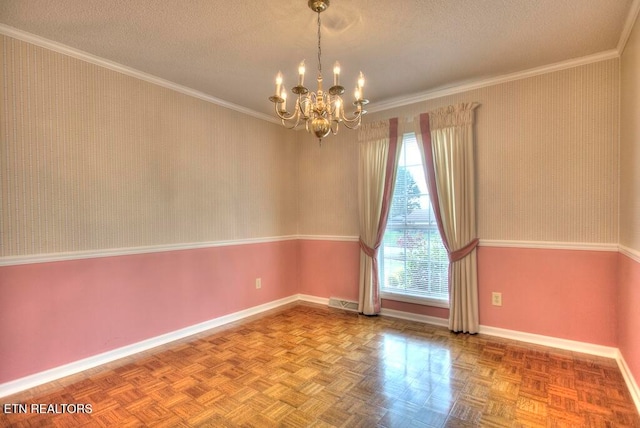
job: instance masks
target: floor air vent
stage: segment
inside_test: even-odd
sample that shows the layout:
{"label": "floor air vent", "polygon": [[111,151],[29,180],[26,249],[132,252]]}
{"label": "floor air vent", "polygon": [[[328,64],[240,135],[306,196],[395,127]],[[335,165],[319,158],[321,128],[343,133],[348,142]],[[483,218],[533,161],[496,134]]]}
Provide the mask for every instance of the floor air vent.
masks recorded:
{"label": "floor air vent", "polygon": [[357,312],[358,308],[358,306],[357,302],[345,300],[337,298],[331,298],[330,297],[328,306],[341,309]]}

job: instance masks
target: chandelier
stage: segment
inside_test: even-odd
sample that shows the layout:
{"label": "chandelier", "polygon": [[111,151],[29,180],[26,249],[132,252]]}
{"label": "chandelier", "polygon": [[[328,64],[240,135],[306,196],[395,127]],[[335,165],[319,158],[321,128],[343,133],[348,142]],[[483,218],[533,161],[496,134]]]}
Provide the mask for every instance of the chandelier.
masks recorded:
{"label": "chandelier", "polygon": [[355,112],[349,116],[345,114],[342,96],[346,90],[340,84],[340,64],[336,62],[333,69],[333,84],[326,93],[323,89],[322,67],[321,60],[321,21],[320,14],[329,7],[330,0],[308,0],[308,5],[310,9],[317,13],[317,30],[318,48],[317,57],[318,61],[317,92],[311,92],[304,84],[305,67],[304,60],[300,63],[298,70],[298,84],[291,89],[292,94],[297,95],[292,112],[287,111],[287,92],[284,86],[282,73],[277,73],[275,94],[268,99],[274,103],[276,115],[281,119],[282,125],[289,129],[294,129],[304,124],[306,130],[316,136],[320,141],[331,133],[336,136],[340,122],[350,129],[355,129],[360,126],[362,116],[367,112],[363,108],[369,101],[365,99],[363,89],[365,81],[361,71],[359,75],[354,96]]}

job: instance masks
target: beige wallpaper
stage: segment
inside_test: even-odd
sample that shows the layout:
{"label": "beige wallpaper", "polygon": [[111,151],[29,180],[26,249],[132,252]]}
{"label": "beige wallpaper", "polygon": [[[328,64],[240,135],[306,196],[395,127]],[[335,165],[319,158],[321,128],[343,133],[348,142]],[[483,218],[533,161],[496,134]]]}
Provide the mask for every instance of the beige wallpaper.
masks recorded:
{"label": "beige wallpaper", "polygon": [[640,251],[640,78],[640,18],[639,16],[622,55],[621,68],[621,129],[620,204],[620,244],[633,250]]}
{"label": "beige wallpaper", "polygon": [[296,233],[296,136],[276,125],[109,70],[4,36],[0,36],[0,54],[3,58],[0,79],[0,114],[1,122],[0,169],[2,188],[0,203],[2,226],[0,256],[38,254],[290,235]]}
{"label": "beige wallpaper", "polygon": [[300,234],[305,235],[358,236],[358,208],[357,191],[358,169],[357,131],[341,129],[338,135],[325,138],[320,146],[315,138],[305,132],[299,132],[299,173],[298,194],[299,212],[298,221]]}
{"label": "beige wallpaper", "polygon": [[[480,107],[476,111],[477,151],[478,231],[481,239],[497,240],[553,241],[587,243],[616,243],[618,235],[618,114],[619,60],[613,59],[475,90],[369,115],[368,121],[391,117],[410,118],[420,113],[459,102],[480,102]],[[328,138],[321,149],[310,138],[302,144],[300,166],[310,174],[301,173],[299,202],[300,234],[343,235],[358,235],[356,196],[356,147],[357,133],[345,130],[337,137]]]}
{"label": "beige wallpaper", "polygon": [[[143,81],[4,36],[0,45],[3,60],[0,78],[0,116],[1,240],[0,256],[39,254],[291,235],[357,236],[357,131],[342,129],[339,135],[326,138],[321,145],[305,132],[295,132]],[[478,101],[477,120],[478,229],[481,239],[613,243],[618,240],[618,131],[619,61],[614,59],[453,95],[367,116],[367,121],[391,117],[410,118],[419,113],[458,102]],[[639,199],[625,195],[639,195],[638,158],[628,135],[638,136],[637,121],[629,120],[623,125],[621,243],[640,249]],[[635,64],[623,71],[623,82],[639,72],[637,26],[622,62]],[[623,98],[623,117],[637,117],[640,95]]]}

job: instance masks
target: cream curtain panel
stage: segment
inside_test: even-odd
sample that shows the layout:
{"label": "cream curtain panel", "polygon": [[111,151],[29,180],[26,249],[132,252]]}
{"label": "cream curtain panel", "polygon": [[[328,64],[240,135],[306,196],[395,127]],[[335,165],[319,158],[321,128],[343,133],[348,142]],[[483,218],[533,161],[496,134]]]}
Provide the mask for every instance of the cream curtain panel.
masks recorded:
{"label": "cream curtain panel", "polygon": [[390,120],[363,125],[359,133],[359,159],[358,184],[360,261],[359,294],[358,311],[366,315],[377,315],[380,311],[380,289],[378,265],[378,249],[382,241],[387,221],[396,175],[398,158],[401,145],[398,140],[398,118]]}
{"label": "cream curtain panel", "polygon": [[475,197],[474,144],[474,134],[473,130],[474,114],[477,103],[469,103],[450,106],[416,117],[416,133],[422,153],[429,193],[442,239],[449,256],[449,285],[450,305],[449,328],[455,332],[477,333],[479,328],[476,247],[478,243],[476,228]]}

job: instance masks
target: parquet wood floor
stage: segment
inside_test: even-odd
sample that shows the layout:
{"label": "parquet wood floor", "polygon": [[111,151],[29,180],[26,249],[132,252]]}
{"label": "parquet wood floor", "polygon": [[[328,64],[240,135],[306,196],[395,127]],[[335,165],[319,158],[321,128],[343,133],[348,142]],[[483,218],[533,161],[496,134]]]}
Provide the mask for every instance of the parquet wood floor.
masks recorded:
{"label": "parquet wood floor", "polygon": [[0,425],[13,427],[34,426],[75,427],[79,426],[230,427],[541,427],[640,427],[640,419],[617,365],[612,360],[484,336],[456,335],[442,328],[384,317],[370,317],[314,305],[298,304],[161,347],[1,400],[2,404],[91,404],[92,414],[0,414]]}

